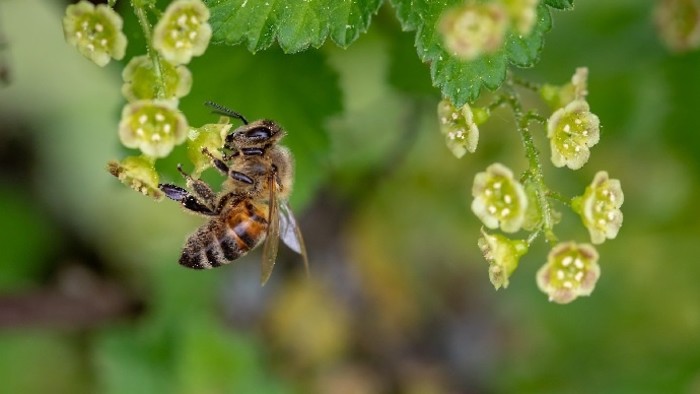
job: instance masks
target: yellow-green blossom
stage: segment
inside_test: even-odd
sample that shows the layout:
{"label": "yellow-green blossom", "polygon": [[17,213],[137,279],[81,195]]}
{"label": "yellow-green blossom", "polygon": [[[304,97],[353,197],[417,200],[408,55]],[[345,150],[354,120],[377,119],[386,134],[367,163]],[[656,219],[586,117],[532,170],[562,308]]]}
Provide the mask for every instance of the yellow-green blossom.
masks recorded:
{"label": "yellow-green blossom", "polygon": [[165,12],[154,28],[153,39],[153,47],[167,60],[174,64],[188,64],[193,56],[200,56],[205,52],[212,34],[212,29],[208,22],[210,14],[205,4],[200,0],[174,0],[167,8]]}
{"label": "yellow-green blossom", "polygon": [[549,300],[561,304],[566,304],[581,296],[587,296],[591,294],[600,275],[600,268],[598,264],[598,254],[595,248],[589,244],[578,244],[574,242],[565,242],[557,245],[550,251],[546,264],[537,272],[537,282],[539,289],[549,296]]}
{"label": "yellow-green blossom", "polygon": [[63,21],[63,28],[66,41],[77,48],[81,54],[100,66],[108,64],[111,58],[118,60],[124,57],[127,40],[122,31],[123,22],[121,17],[116,12],[106,5],[100,4],[96,6],[89,2],[84,0],[68,6]]}
{"label": "yellow-green blossom", "polygon": [[591,112],[588,103],[583,100],[575,100],[552,114],[547,123],[547,136],[550,140],[551,154],[551,161],[557,167],[567,166],[571,169],[579,169],[587,162],[590,156],[590,148],[599,142],[599,118]]}
{"label": "yellow-green blossom", "polygon": [[175,146],[184,142],[187,136],[188,125],[184,116],[177,109],[174,102],[168,101],[162,101],[140,100],[126,105],[122,113],[122,117],[119,127],[119,136],[123,145],[129,148],[138,148],[147,156],[158,158],[167,156]]}
{"label": "yellow-green blossom", "polygon": [[607,171],[599,171],[595,176],[593,181],[586,189],[583,195],[572,199],[572,207],[580,215],[583,222],[589,231],[592,244],[601,244],[607,239],[614,239],[618,233],[623,221],[623,215],[620,208],[624,201],[624,196],[619,179],[609,179]]}
{"label": "yellow-green blossom", "polygon": [[224,144],[225,138],[232,126],[228,121],[229,117],[222,117],[219,124],[207,124],[199,128],[190,128],[188,135],[187,146],[187,151],[188,157],[194,165],[194,169],[192,176],[197,177],[203,171],[211,166],[211,158],[202,152],[205,149],[212,153],[216,153]]}
{"label": "yellow-green blossom", "polygon": [[471,206],[472,211],[484,224],[487,228],[494,229],[500,227],[505,232],[513,233],[519,230],[523,224],[528,205],[528,201],[523,186],[513,178],[512,171],[500,163],[496,163],[489,166],[486,171],[476,174],[472,190],[473,200]]}
{"label": "yellow-green blossom", "polygon": [[438,105],[438,117],[441,131],[445,138],[446,144],[448,148],[457,158],[461,158],[467,152],[473,153],[476,149],[479,137],[479,130],[471,107],[467,104],[458,109],[447,99],[443,99]]}
{"label": "yellow-green blossom", "polygon": [[126,185],[140,193],[158,200],[163,199],[163,193],[158,187],[159,181],[159,177],[154,167],[152,160],[142,156],[133,156],[124,158],[121,162],[111,161],[108,164],[108,171]]}
{"label": "yellow-green blossom", "polygon": [[125,98],[131,102],[139,100],[160,98],[163,99],[177,99],[183,97],[189,93],[192,85],[192,77],[190,71],[183,65],[176,66],[172,64],[164,59],[160,60],[161,77],[163,85],[162,97],[158,97],[158,91],[161,87],[161,81],[159,81],[154,71],[153,64],[149,56],[143,55],[132,58],[122,72],[124,83],[122,87],[122,92]]}

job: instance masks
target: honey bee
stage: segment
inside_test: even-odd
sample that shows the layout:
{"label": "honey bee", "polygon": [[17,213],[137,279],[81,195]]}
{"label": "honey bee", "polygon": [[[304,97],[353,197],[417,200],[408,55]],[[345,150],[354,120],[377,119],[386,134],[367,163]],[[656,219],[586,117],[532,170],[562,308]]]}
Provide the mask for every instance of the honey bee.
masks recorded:
{"label": "honey bee", "polygon": [[258,120],[250,123],[240,114],[213,103],[207,102],[214,112],[241,120],[243,125],[227,136],[224,143],[222,160],[207,150],[202,150],[212,161],[213,167],[226,176],[220,193],[216,194],[208,184],[189,175],[178,164],[178,170],[185,179],[190,191],[172,184],[160,184],[159,187],[167,197],[178,202],[186,209],[211,219],[188,237],[178,263],[186,267],[196,269],[210,269],[229,263],[248,253],[263,242],[261,284],[265,284],[271,275],[278,251],[279,239],[301,256],[308,274],[308,260],[301,232],[287,202],[293,183],[293,159],[289,150],[278,143],[286,133],[279,125],[269,120]]}

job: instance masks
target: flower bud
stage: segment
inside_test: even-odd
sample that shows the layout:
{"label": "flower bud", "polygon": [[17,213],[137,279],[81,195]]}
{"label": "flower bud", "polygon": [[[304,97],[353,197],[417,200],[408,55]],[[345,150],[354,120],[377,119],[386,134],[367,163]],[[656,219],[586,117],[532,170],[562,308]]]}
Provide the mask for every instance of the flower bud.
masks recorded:
{"label": "flower bud", "polygon": [[502,287],[507,288],[509,284],[509,278],[519,264],[519,260],[528,250],[527,242],[520,240],[511,240],[499,234],[488,234],[482,227],[481,231],[482,235],[478,241],[478,245],[484,257],[489,264],[489,277],[496,290]]}
{"label": "flower bud", "polygon": [[[471,107],[467,104],[457,110],[448,99],[443,99],[438,106],[438,116],[440,125],[440,129],[445,138],[446,144],[455,157],[460,158],[467,152],[474,153],[478,144],[479,132]],[[480,116],[484,117],[483,112],[486,112],[481,109]]]}

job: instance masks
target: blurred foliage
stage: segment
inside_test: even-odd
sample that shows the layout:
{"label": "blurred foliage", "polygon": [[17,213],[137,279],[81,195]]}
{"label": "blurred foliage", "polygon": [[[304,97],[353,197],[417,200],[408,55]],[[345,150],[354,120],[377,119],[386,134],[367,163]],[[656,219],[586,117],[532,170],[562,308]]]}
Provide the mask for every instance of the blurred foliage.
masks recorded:
{"label": "blurred foliage", "polygon": [[[121,98],[120,64],[98,69],[65,44],[59,26],[65,3],[34,0],[12,0],[0,3],[0,29],[10,44],[3,54],[11,71],[11,84],[0,88],[0,341],[0,391],[15,393],[309,393],[478,393],[482,392],[555,393],[606,392],[623,393],[700,392],[700,270],[696,260],[700,227],[695,209],[700,193],[700,122],[695,112],[700,88],[699,53],[670,54],[656,35],[651,18],[652,1],[579,1],[574,11],[552,12],[553,26],[536,67],[519,74],[536,81],[565,82],[577,66],[589,66],[589,102],[604,126],[589,163],[577,173],[556,169],[547,170],[547,178],[570,196],[579,194],[599,169],[623,181],[625,223],[616,241],[599,247],[602,276],[593,295],[564,307],[548,303],[535,286],[534,275],[547,253],[539,243],[523,258],[507,290],[494,291],[476,243],[480,226],[469,210],[469,192],[474,175],[494,161],[506,160],[519,170],[526,166],[510,115],[498,110],[483,128],[478,151],[457,161],[444,146],[435,115],[439,91],[430,87],[430,68],[416,60],[413,39],[381,10],[368,31],[346,50],[331,45],[289,56],[274,47],[253,55],[241,48],[213,47],[191,63],[193,89],[180,106],[194,125],[216,120],[200,103],[212,99],[254,118],[276,119],[290,132],[285,141],[298,161],[293,205],[307,240],[313,279],[304,279],[298,257],[282,249],[276,271],[266,288],[258,287],[258,252],[230,266],[206,272],[192,272],[176,265],[183,239],[202,222],[170,202],[156,203],[125,188],[106,172],[106,161],[124,156],[116,137]],[[187,159],[184,145],[157,166],[173,181],[180,182],[174,165]],[[126,305],[102,311],[74,307],[90,300],[104,305],[123,299]],[[562,238],[586,238],[585,227],[562,227]],[[130,42],[127,55],[140,53],[137,29],[126,31]],[[65,274],[76,265],[100,280],[98,287],[84,277]],[[542,149],[544,130],[534,130]],[[215,183],[222,179],[212,172],[205,177]],[[109,298],[103,290],[111,286],[118,290]],[[569,1],[549,1],[565,8]]]}

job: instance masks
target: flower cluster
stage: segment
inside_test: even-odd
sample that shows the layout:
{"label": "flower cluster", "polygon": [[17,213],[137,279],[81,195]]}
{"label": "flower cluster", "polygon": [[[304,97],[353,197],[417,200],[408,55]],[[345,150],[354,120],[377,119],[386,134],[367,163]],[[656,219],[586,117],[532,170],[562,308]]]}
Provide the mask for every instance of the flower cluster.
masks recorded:
{"label": "flower cluster", "polygon": [[[128,102],[123,109],[118,132],[121,143],[126,147],[141,150],[142,156],[127,157],[120,162],[110,162],[108,168],[111,174],[135,190],[157,199],[163,196],[157,187],[159,179],[154,167],[155,160],[169,155],[176,145],[180,145],[187,139],[189,126],[185,117],[178,109],[179,100],[190,92],[193,77],[185,65],[195,56],[202,55],[208,46],[212,32],[209,22],[209,11],[202,0],[174,0],[160,17],[152,32],[146,12],[154,9],[146,7],[143,2],[133,2],[133,6],[147,40],[148,54],[132,58],[122,72],[123,81],[122,92]],[[77,47],[81,53],[102,67],[112,59],[121,59],[125,54],[126,38],[122,31],[122,19],[113,9],[106,5],[95,6],[84,0],[68,7],[63,21],[65,37],[68,43]],[[191,139],[198,144],[199,152],[188,152],[196,167],[195,172],[197,176],[207,165],[201,152],[202,146],[214,151],[221,146],[223,136],[231,126],[221,125],[214,132],[205,127],[192,130]]]}
{"label": "flower cluster", "polygon": [[[510,278],[533,241],[541,235],[553,246],[546,263],[537,273],[537,285],[554,302],[563,304],[571,302],[580,296],[590,295],[600,275],[597,252],[594,246],[616,237],[622,224],[623,215],[620,209],[625,199],[618,179],[610,179],[606,171],[599,171],[583,194],[570,200],[545,186],[538,150],[529,128],[529,122],[545,123],[551,150],[551,161],[556,167],[581,168],[590,158],[590,148],[600,141],[600,119],[591,112],[587,101],[588,89],[588,68],[582,67],[577,69],[570,82],[561,86],[547,85],[540,87],[514,78],[509,81],[510,88],[502,95],[497,95],[492,104],[480,110],[488,114],[491,109],[504,103],[512,107],[527,155],[529,166],[517,180],[510,169],[499,162],[488,166],[486,171],[477,173],[473,181],[471,209],[487,229],[499,229],[505,233],[514,233],[525,229],[529,234],[526,239],[513,239],[501,234],[491,233],[483,228],[477,244],[488,264],[489,279],[496,289],[508,287]],[[440,127],[448,140],[448,146],[458,158],[476,147],[479,119],[475,108],[468,106],[457,109],[444,99],[438,106]],[[552,206],[554,202],[566,204],[579,215],[590,236],[591,243],[560,242],[553,230],[563,216]],[[552,108],[553,112],[548,119],[534,110],[526,111],[520,102],[516,84],[539,91],[542,97]],[[455,142],[456,136],[474,136],[473,145],[467,144],[468,137]]]}

